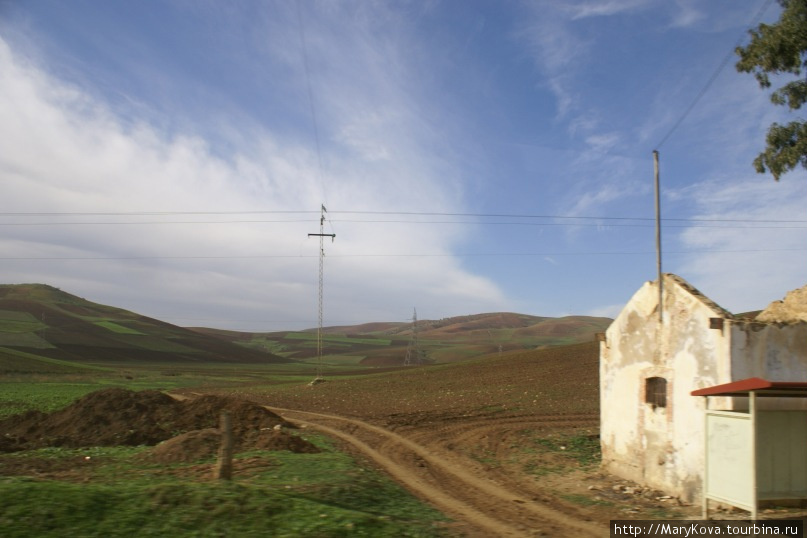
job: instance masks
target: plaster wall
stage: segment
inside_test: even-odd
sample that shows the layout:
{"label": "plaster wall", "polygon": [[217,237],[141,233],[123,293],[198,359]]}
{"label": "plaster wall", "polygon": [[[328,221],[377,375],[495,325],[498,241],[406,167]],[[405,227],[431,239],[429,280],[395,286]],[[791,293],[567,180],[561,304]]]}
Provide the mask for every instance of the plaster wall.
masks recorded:
{"label": "plaster wall", "polygon": [[[807,381],[807,322],[777,323],[764,323],[735,320],[730,323],[731,339],[731,380],[735,381],[753,377],[758,377],[772,381]],[[758,404],[760,409],[807,409],[807,402],[800,398],[760,398]],[[735,409],[747,409],[747,398],[736,398]]]}
{"label": "plaster wall", "polygon": [[653,355],[657,347],[655,326],[651,320],[657,303],[654,286],[647,282],[631,299],[607,330],[605,340],[600,345],[600,376],[601,442],[603,466],[611,473],[641,483],[644,476],[643,465],[636,456],[641,451],[640,420],[640,407],[637,403],[644,395],[639,382],[642,372],[653,366]]}
{"label": "plaster wall", "polygon": [[[663,301],[664,315],[660,324],[658,314],[658,290],[656,282],[648,282],[636,293],[606,332],[606,341],[601,344],[601,438],[604,468],[611,473],[669,493],[691,502],[700,495],[703,464],[703,400],[690,395],[691,390],[729,381],[731,369],[728,361],[730,333],[710,328],[709,318],[722,316],[726,313],[715,307],[692,288],[675,278],[665,276]],[[667,381],[667,406],[655,408],[645,401],[645,380],[650,377],[664,377]]]}

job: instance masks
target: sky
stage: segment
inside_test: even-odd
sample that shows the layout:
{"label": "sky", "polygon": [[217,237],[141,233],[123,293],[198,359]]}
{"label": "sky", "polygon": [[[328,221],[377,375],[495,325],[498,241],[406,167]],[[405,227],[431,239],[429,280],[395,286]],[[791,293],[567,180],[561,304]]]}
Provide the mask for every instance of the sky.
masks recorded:
{"label": "sky", "polygon": [[776,181],[752,168],[769,125],[794,115],[772,103],[751,74],[736,72],[734,47],[748,42],[748,28],[779,18],[778,2],[719,0],[260,0],[74,0],[0,1],[0,283],[45,283],[85,298],[181,325],[253,331],[283,331],[318,326],[320,238],[309,234],[336,234],[323,239],[323,325],[410,320],[416,308],[419,320],[504,310],[541,316],[589,315],[615,317],[645,281],[657,279],[653,150],[659,150],[663,271],[678,274],[730,312],[760,309],[807,283],[807,172],[799,168]]}

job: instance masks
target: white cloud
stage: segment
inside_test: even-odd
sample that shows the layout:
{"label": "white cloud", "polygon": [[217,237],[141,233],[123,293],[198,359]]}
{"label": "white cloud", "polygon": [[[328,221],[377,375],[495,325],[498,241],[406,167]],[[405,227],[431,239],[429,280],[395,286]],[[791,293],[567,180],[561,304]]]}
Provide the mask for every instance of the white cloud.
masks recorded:
{"label": "white cloud", "polygon": [[704,13],[695,7],[691,2],[683,0],[677,0],[674,5],[679,9],[673,13],[672,20],[670,26],[674,28],[685,28],[690,27],[702,21],[705,17]]}
{"label": "white cloud", "polygon": [[[359,135],[360,128],[336,121],[330,131],[354,133],[349,141],[362,158],[328,149],[326,167],[320,170],[315,152],[265,131],[254,133],[254,141],[227,158],[216,156],[203,136],[192,133],[163,133],[148,123],[123,124],[106,105],[17,58],[8,44],[0,40],[0,180],[5,212],[115,213],[111,215],[17,217],[13,222],[76,221],[109,223],[48,226],[4,226],[0,247],[7,258],[41,257],[55,260],[7,260],[6,279],[13,282],[42,281],[97,301],[176,321],[199,318],[216,320],[214,326],[269,330],[278,319],[309,327],[316,324],[317,244],[306,235],[318,230],[318,214],[222,214],[119,215],[128,212],[199,212],[317,210],[322,199],[321,183],[327,184],[330,205],[354,209],[381,210],[404,206],[456,210],[456,185],[434,175],[442,171],[440,163],[424,157],[408,162],[411,156],[378,153],[411,132],[389,134],[384,118],[370,116],[362,129],[374,131],[377,136]],[[503,308],[507,302],[493,282],[466,272],[450,253],[458,234],[448,226],[422,235],[389,223],[339,226],[337,241],[326,246],[327,275],[326,310],[330,319],[365,320],[386,317],[381,312],[407,312],[415,299],[428,317],[435,317]],[[364,258],[349,255],[384,253],[394,241],[397,251],[446,253],[442,257],[400,260],[392,257]],[[382,174],[372,164],[381,156],[395,163]],[[234,320],[266,320],[268,326],[255,326]],[[160,223],[166,221],[211,221],[205,224]],[[304,217],[307,222],[235,222],[231,221],[294,221]],[[336,94],[346,92],[334,80],[332,86]],[[153,224],[122,224],[146,221]]]}
{"label": "white cloud", "polygon": [[649,0],[603,0],[598,1],[586,1],[564,6],[572,15],[572,19],[579,19],[591,17],[610,16],[647,8],[650,4]]}
{"label": "white cloud", "polygon": [[693,218],[712,220],[711,227],[691,227],[682,232],[678,238],[683,248],[697,251],[693,254],[672,256],[671,263],[675,270],[724,307],[734,312],[762,309],[774,300],[780,299],[788,291],[804,285],[807,281],[807,251],[804,240],[807,226],[803,208],[807,207],[807,172],[796,171],[779,183],[763,176],[732,178],[723,177],[695,186],[686,194],[697,209]]}

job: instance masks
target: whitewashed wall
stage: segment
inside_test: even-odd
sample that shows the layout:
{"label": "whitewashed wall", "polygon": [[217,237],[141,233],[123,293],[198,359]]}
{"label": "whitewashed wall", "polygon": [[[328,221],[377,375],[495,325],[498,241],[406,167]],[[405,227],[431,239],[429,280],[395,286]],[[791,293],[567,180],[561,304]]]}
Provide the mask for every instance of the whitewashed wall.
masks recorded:
{"label": "whitewashed wall", "polygon": [[[664,314],[662,324],[658,318],[658,290],[656,282],[649,282],[639,289],[606,332],[600,355],[601,439],[604,467],[608,472],[669,493],[690,502],[700,498],[703,463],[703,399],[690,396],[691,390],[731,381],[730,329],[710,329],[710,318],[730,318],[731,314],[720,308],[678,276],[664,275]],[[667,378],[667,407],[655,409],[645,401],[645,379],[654,376]]]}

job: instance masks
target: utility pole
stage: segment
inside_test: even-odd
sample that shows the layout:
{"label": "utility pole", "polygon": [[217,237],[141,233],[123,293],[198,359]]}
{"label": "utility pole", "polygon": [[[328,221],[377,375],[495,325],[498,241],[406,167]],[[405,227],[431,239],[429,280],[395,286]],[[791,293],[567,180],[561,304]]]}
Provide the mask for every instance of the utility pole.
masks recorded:
{"label": "utility pole", "polygon": [[659,169],[659,151],[653,150],[654,164],[655,203],[656,223],[656,243],[658,282],[658,311],[659,323],[663,323],[663,284],[662,261],[661,226],[660,192]]}
{"label": "utility pole", "polygon": [[317,368],[316,377],[312,384],[315,384],[322,381],[322,352],[323,304],[324,246],[324,237],[332,237],[332,243],[335,239],[335,234],[324,234],[324,228],[325,214],[327,211],[323,203],[321,206],[320,233],[309,233],[308,236],[312,236],[319,237],[319,270],[318,293],[318,319],[317,342]]}

